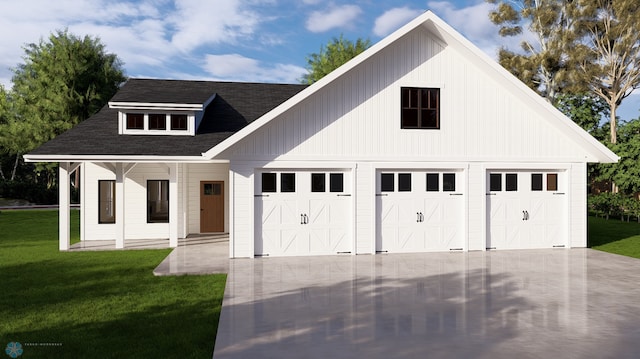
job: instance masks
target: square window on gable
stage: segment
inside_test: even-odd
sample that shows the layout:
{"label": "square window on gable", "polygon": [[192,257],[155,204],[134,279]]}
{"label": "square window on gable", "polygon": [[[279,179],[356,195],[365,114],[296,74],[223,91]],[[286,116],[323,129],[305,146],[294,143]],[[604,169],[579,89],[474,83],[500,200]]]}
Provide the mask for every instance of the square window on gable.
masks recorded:
{"label": "square window on gable", "polygon": [[440,129],[440,89],[436,88],[419,88],[403,87],[401,90],[401,129]]}

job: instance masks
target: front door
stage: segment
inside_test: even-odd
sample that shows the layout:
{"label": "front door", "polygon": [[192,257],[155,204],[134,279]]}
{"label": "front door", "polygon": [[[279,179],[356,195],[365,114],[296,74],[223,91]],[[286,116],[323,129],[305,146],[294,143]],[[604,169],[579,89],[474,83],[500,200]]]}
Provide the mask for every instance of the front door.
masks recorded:
{"label": "front door", "polygon": [[218,232],[224,232],[224,182],[220,181],[201,181],[200,201],[201,203],[200,229],[201,233]]}

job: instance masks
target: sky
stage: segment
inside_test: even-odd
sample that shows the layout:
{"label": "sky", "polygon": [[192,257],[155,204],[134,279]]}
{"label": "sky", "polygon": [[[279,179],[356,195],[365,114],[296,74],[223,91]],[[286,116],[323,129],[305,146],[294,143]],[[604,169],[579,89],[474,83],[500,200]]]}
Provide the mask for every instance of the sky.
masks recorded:
{"label": "sky", "polygon": [[[427,1],[421,0],[397,0],[387,1],[365,0],[342,1],[309,0],[31,0],[14,1],[2,0],[0,4],[0,84],[7,88],[11,87],[12,69],[23,62],[24,46],[47,38],[53,32],[66,29],[77,36],[89,35],[100,38],[107,52],[116,54],[121,60],[128,77],[288,83],[298,83],[306,70],[308,54],[319,52],[321,46],[341,34],[348,39],[367,38],[376,43],[426,10],[431,10],[494,59],[500,46],[515,49],[519,47],[520,38],[501,38],[497,33],[497,27],[489,21],[488,14],[494,6],[482,0]],[[624,119],[637,118],[640,105],[640,95],[633,95],[624,102],[619,115]]]}

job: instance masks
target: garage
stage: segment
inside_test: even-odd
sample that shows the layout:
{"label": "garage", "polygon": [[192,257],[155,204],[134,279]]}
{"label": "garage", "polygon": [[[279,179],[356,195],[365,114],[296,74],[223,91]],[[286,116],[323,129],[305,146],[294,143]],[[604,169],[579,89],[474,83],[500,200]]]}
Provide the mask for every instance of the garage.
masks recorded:
{"label": "garage", "polygon": [[487,249],[523,249],[565,247],[567,243],[568,221],[567,197],[566,192],[567,183],[565,171],[551,170],[497,171],[487,171],[487,245]]}
{"label": "garage", "polygon": [[463,172],[459,170],[412,170],[390,171],[381,170],[376,173],[376,251],[384,253],[450,251],[464,249],[465,225]]}
{"label": "garage", "polygon": [[299,170],[257,171],[255,177],[255,256],[283,256],[322,255],[351,253],[353,248],[351,232],[352,215],[351,178],[350,171],[318,170],[303,171]]}

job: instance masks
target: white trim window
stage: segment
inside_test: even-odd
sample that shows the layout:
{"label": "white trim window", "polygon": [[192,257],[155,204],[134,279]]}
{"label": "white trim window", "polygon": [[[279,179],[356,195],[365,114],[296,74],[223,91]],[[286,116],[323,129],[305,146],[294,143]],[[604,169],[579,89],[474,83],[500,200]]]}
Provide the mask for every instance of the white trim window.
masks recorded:
{"label": "white trim window", "polygon": [[195,135],[195,117],[194,113],[154,112],[137,111],[125,112],[120,111],[119,114],[119,134],[149,135]]}

